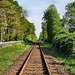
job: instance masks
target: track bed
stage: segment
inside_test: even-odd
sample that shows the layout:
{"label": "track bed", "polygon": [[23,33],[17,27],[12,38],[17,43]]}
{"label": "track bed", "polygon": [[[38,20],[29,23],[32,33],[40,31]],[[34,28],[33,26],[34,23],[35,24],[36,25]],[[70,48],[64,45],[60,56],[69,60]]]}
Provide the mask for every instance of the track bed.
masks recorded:
{"label": "track bed", "polygon": [[27,65],[23,71],[22,75],[48,75],[47,67],[46,66],[43,58],[40,51],[39,45],[37,45],[36,44],[35,49],[32,54],[27,64]]}

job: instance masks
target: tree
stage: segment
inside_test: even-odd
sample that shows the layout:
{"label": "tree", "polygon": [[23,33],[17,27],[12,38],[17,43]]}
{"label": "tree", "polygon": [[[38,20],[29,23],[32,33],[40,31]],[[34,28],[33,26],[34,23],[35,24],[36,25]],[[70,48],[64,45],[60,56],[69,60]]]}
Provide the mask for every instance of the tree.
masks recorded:
{"label": "tree", "polygon": [[63,20],[63,22],[65,17],[66,22],[64,24],[69,30],[69,32],[74,32],[75,30],[75,2],[71,3],[70,3],[67,5],[66,6],[65,10],[66,8],[66,12],[64,16]]}
{"label": "tree", "polygon": [[12,5],[10,3],[6,3],[6,1],[1,1],[0,4],[0,27],[1,33],[0,31],[1,35],[1,43],[3,40],[3,34],[4,28],[5,30],[7,25],[6,18],[6,13],[7,9]]}
{"label": "tree", "polygon": [[21,34],[22,40],[23,42],[23,37],[25,37],[25,41],[24,39],[25,43],[25,48],[26,46],[26,38],[28,31],[29,26],[28,23],[27,19],[26,19],[24,16],[20,18],[20,24]]}
{"label": "tree", "polygon": [[40,32],[39,40],[42,40],[43,42],[43,34],[44,33]]}
{"label": "tree", "polygon": [[46,40],[47,38],[47,26],[46,22],[42,22],[42,30],[43,36],[43,40]]}
{"label": "tree", "polygon": [[21,15],[25,17],[25,18],[29,16],[28,15],[27,11],[23,9]]}
{"label": "tree", "polygon": [[23,10],[21,6],[19,5],[17,1],[13,1],[14,10],[17,12],[19,19],[21,16],[21,14]]}
{"label": "tree", "polygon": [[46,22],[47,24],[47,31],[48,39],[51,43],[52,41],[52,40],[58,29],[59,28],[55,28],[59,26],[60,26],[60,18],[56,8],[54,4],[52,5],[51,5],[46,9],[48,10],[45,10],[43,18]]}
{"label": "tree", "polygon": [[[14,34],[14,30],[16,26],[18,25],[18,22],[17,21],[18,21],[18,15],[15,9],[14,9],[13,4],[11,4],[10,2],[7,2],[7,1],[2,1],[0,2],[0,9],[1,9],[1,13],[2,13],[3,17],[0,18],[3,20],[3,24],[5,19],[5,22],[6,24],[4,24],[4,26],[3,25],[1,25],[1,28],[3,28],[3,27],[7,29],[7,31],[4,31],[3,29],[0,29],[3,30],[3,32],[5,32],[5,34],[9,34],[6,36],[8,41],[11,40],[15,37],[11,35]],[[1,40],[2,40],[2,33],[1,33]],[[4,19],[2,19],[2,18],[4,18]],[[13,1],[13,0],[12,0]],[[3,11],[3,12],[2,11]],[[1,23],[2,24],[2,23]],[[7,25],[7,26],[6,26]],[[2,31],[1,31],[2,32]],[[7,36],[8,36],[8,37]]]}
{"label": "tree", "polygon": [[1,43],[3,40],[3,32],[5,28],[3,27],[6,26],[5,22],[6,24],[5,20],[5,16],[4,18],[5,12],[3,11],[6,11],[2,8],[0,8],[0,27],[1,33],[0,31],[1,35]]}
{"label": "tree", "polygon": [[[34,24],[29,22],[26,18],[28,15],[26,10],[25,9],[21,9],[23,8],[17,3],[19,2],[12,0],[0,0],[0,35],[1,41],[5,41],[18,40],[22,40],[22,42],[25,35],[25,39],[30,39],[26,37],[29,37],[30,35],[31,39],[35,39],[36,37],[35,30],[35,28]],[[26,40],[25,43],[26,45]]]}
{"label": "tree", "polygon": [[6,13],[7,23],[8,24],[7,29],[8,37],[8,41],[11,40],[13,39],[10,39],[12,35],[13,31],[14,28],[15,30],[15,27],[17,24],[18,19],[17,14],[17,13],[11,5],[11,8],[8,9]]}
{"label": "tree", "polygon": [[29,32],[28,38],[32,40],[36,40],[35,28],[34,24],[29,22],[29,30],[28,28]]}

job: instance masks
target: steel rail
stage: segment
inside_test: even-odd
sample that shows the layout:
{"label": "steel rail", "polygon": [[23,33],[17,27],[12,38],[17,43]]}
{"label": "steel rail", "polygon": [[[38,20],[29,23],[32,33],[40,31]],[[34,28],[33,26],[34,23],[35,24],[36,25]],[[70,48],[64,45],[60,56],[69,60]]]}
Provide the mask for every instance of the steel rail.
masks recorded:
{"label": "steel rail", "polygon": [[48,71],[48,74],[51,75],[51,73],[49,69],[48,65],[45,59],[44,54],[42,50],[42,47],[40,47],[40,43],[39,42],[39,47],[44,60]]}
{"label": "steel rail", "polygon": [[32,50],[31,50],[29,54],[25,63],[24,64],[24,65],[21,70],[19,74],[20,75],[22,75],[23,72],[31,56],[35,48],[35,44]]}

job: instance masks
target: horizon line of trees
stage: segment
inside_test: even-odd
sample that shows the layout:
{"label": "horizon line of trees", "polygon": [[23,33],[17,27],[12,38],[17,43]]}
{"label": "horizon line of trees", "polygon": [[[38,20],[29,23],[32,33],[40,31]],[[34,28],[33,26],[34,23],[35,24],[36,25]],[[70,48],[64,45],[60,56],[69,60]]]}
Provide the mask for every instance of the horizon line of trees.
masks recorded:
{"label": "horizon line of trees", "polygon": [[39,39],[43,41],[46,41],[53,44],[53,46],[57,49],[55,50],[63,54],[75,54],[75,2],[71,2],[73,3],[68,3],[65,8],[66,10],[65,15],[64,13],[63,19],[60,19],[60,17],[54,4],[50,5],[44,12],[43,19],[44,21],[42,23],[42,32],[40,34]]}
{"label": "horizon line of trees", "polygon": [[0,39],[1,43],[3,41],[12,41],[17,40],[15,41],[20,40],[22,40],[22,42],[24,38],[26,38],[32,40],[36,40],[37,38],[36,34],[35,33],[35,28],[34,24],[29,22],[26,18],[28,16],[27,11],[22,8],[18,3],[17,1],[11,0],[0,0]]}

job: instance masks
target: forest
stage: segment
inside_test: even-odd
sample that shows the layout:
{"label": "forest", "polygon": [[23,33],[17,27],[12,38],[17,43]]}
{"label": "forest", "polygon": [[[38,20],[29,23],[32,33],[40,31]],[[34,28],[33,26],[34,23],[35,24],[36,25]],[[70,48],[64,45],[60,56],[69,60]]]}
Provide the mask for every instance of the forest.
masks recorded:
{"label": "forest", "polygon": [[26,39],[29,40],[36,40],[37,38],[35,32],[35,28],[34,23],[29,22],[26,18],[28,17],[28,15],[27,10],[23,9],[23,7],[19,5],[17,1],[11,0],[0,0],[0,42],[9,41],[17,41],[22,40],[23,42],[23,38],[25,41]]}

